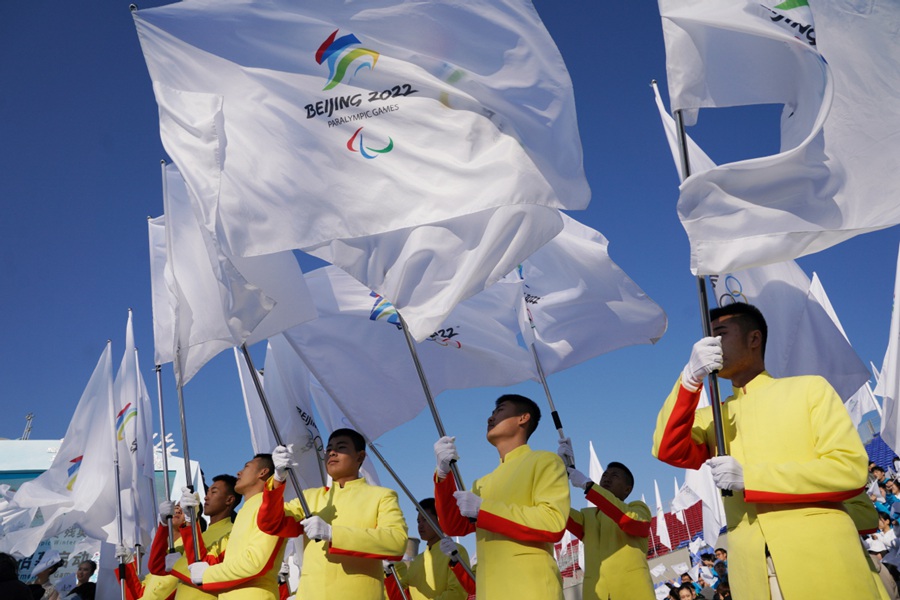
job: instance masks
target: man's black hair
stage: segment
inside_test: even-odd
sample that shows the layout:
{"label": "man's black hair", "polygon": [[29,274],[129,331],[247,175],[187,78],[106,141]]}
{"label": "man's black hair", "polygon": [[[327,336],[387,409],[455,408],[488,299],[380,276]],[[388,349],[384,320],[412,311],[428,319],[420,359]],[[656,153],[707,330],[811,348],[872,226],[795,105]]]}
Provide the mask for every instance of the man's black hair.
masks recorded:
{"label": "man's black hair", "polygon": [[755,306],[746,303],[736,302],[715,308],[710,311],[710,320],[714,321],[720,317],[732,315],[736,317],[736,319],[740,326],[741,332],[745,335],[755,330],[761,331],[761,349],[763,357],[765,356],[766,345],[767,341],[767,324],[763,315]]}
{"label": "man's black hair", "polygon": [[91,566],[91,574],[92,574],[96,571],[97,567],[97,563],[92,560],[85,560],[78,564],[82,564],[89,563]]}
{"label": "man's black hair", "polygon": [[346,437],[350,438],[353,444],[355,451],[359,452],[365,450],[366,446],[365,438],[358,432],[349,428],[341,428],[332,432],[328,439],[329,442],[337,437]]}
{"label": "man's black hair", "polygon": [[243,496],[235,491],[235,486],[237,482],[237,477],[227,474],[221,474],[213,477],[213,484],[220,481],[225,484],[227,493],[235,497],[235,501],[232,513],[240,503]]}
{"label": "man's black hair", "polygon": [[880,466],[877,465],[871,469],[874,474],[874,471],[878,470],[884,473],[886,472],[885,469]]}
{"label": "man's black hair", "polygon": [[429,498],[420,499],[419,503],[422,508],[428,512],[436,516],[436,504],[434,498],[429,497]]}
{"label": "man's black hair", "polygon": [[535,402],[527,397],[516,394],[507,394],[499,397],[495,403],[495,407],[499,407],[502,403],[507,402],[513,405],[517,411],[516,415],[529,414],[530,416],[529,424],[526,433],[526,441],[537,428],[541,417],[541,413],[539,408]]}
{"label": "man's black hair", "polygon": [[728,553],[727,549],[723,548],[719,547],[721,548],[716,548],[715,552],[722,552],[727,555]]}
{"label": "man's black hair", "polygon": [[263,464],[261,466],[269,470],[269,476],[273,475],[275,472],[275,468],[271,453],[258,453],[252,458],[257,459]]}

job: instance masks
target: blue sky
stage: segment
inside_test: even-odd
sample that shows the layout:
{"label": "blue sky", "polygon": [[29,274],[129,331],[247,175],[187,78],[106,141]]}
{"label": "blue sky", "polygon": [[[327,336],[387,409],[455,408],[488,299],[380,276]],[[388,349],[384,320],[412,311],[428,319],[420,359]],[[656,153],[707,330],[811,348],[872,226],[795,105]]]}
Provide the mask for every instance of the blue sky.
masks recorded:
{"label": "blue sky", "polygon": [[[152,334],[146,217],[162,213],[159,160],[166,157],[159,140],[156,104],[127,3],[54,3],[0,2],[0,195],[4,209],[0,227],[0,277],[4,283],[0,304],[5,342],[0,350],[0,437],[19,438],[29,411],[35,415],[32,439],[62,438],[75,405],[108,338],[113,340],[116,365],[123,349],[127,309],[132,307],[144,375],[152,391]],[[610,256],[669,314],[669,330],[657,345],[623,349],[550,377],[550,386],[568,434],[573,438],[579,463],[586,468],[588,439],[593,440],[603,465],[614,459],[630,465],[638,478],[634,495],[645,494],[652,505],[654,477],[667,500],[671,499],[672,477],[683,475],[649,456],[656,414],[701,332],[695,282],[689,271],[687,238],[676,216],[677,176],[656,112],[649,82],[658,79],[665,97],[665,61],[660,21],[654,3],[597,3],[593,0],[536,0],[536,6],[563,55],[574,83],[586,172],[594,196],[588,210],[571,214],[610,239]],[[896,227],[860,237],[799,261],[808,275],[816,270],[860,358],[880,364],[887,344],[898,236]],[[191,457],[201,461],[207,476],[236,471],[252,453],[233,356],[227,351],[208,364],[185,388]],[[717,163],[775,153],[778,147],[778,106],[703,112],[691,134]],[[484,438],[485,420],[500,389],[442,393],[437,402],[449,433],[458,436],[463,477],[468,481],[494,468],[498,456]],[[427,410],[419,418],[378,440],[382,450],[417,496],[431,495],[432,445],[437,436]],[[163,368],[168,431],[177,432],[174,385],[170,367]],[[556,435],[548,418],[534,437],[532,446],[554,450]],[[515,388],[546,405],[540,386],[531,382]],[[252,349],[258,365],[263,364],[263,345]],[[304,270],[319,265],[311,259],[302,259]],[[143,10],[163,3],[140,3]],[[406,502],[408,522],[415,518]],[[382,482],[391,485],[382,469]]]}

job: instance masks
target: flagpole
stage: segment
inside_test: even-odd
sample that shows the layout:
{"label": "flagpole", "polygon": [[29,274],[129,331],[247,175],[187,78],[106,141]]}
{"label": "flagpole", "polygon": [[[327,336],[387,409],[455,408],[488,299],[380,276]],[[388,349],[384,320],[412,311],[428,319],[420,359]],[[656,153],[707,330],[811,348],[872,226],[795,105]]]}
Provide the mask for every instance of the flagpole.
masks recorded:
{"label": "flagpole", "polygon": [[[136,387],[135,408],[139,409],[137,420],[135,423],[135,459],[134,464],[135,468],[132,474],[134,517],[134,527],[135,555],[136,559],[135,570],[138,579],[141,579],[141,559],[142,551],[139,505],[140,493],[139,488],[143,478],[140,472],[138,461],[139,454],[138,439],[138,422],[144,418],[143,412],[140,400],[142,391],[141,378],[139,369],[138,354],[137,346],[134,350],[135,360]],[[142,427],[141,431],[146,431]]]}
{"label": "flagpole", "polygon": [[[708,376],[710,400],[712,412],[716,450],[719,457],[727,454],[725,443],[722,412],[718,384],[717,372],[711,372]],[[681,109],[674,111],[674,117],[676,121],[683,180],[687,179],[690,175],[690,162],[686,135]],[[701,313],[701,320],[703,336],[708,337],[712,336],[706,278],[698,275],[697,280],[698,295]],[[731,496],[732,492],[728,490],[722,490],[722,496]]]}
{"label": "flagpole", "polygon": [[[181,383],[180,368],[180,347],[176,352],[175,360],[172,365],[176,371],[176,386],[182,437],[186,486],[192,493],[196,491],[194,486],[191,472],[189,448],[188,444],[186,418],[184,405],[183,392],[183,384]],[[192,535],[194,550],[194,556],[198,561],[200,556],[199,539],[201,532],[198,521],[198,512],[192,507],[188,507],[187,513],[191,521],[190,526],[194,529]]]}
{"label": "flagpole", "polygon": [[[115,478],[116,513],[118,541],[117,550],[119,582],[120,586],[121,599],[126,600],[126,573],[125,556],[119,554],[119,548],[124,548],[124,532],[122,512],[121,487],[121,481],[119,469],[119,452],[116,426],[112,428],[114,452],[113,458]],[[112,406],[112,414],[116,416],[116,398],[112,388],[112,380],[109,383],[110,398]],[[111,346],[111,341],[107,340],[107,346]]]}
{"label": "flagpole", "polygon": [[[171,500],[171,494],[166,443],[167,443],[163,404],[161,374],[161,365],[155,365],[155,369],[158,395],[158,408],[160,420],[160,427],[162,458],[162,463],[164,475],[164,487],[167,501]],[[174,553],[174,535],[171,516],[166,517],[168,533],[168,553]]]}
{"label": "flagpole", "polygon": [[[446,433],[440,416],[437,409],[423,368],[420,362],[415,346],[415,342],[410,334],[406,323],[399,311],[397,312],[405,338],[429,407],[433,417],[438,433],[440,437],[445,437]],[[466,490],[455,459],[450,462],[450,468],[456,484],[457,490],[462,491]]]}
{"label": "flagpole", "polygon": [[396,582],[401,595],[404,600],[409,600],[409,598],[405,590],[404,590],[395,566],[394,563],[389,563],[389,568]]}
{"label": "flagpole", "polygon": [[[259,398],[277,445],[281,446],[285,445],[283,440],[279,432],[273,415],[270,409],[263,387],[259,379],[258,373],[253,365],[252,359],[248,350],[246,344],[241,344],[241,350],[244,357]],[[298,500],[307,518],[313,515],[305,498],[296,473],[292,469],[288,469],[288,474],[297,494]]]}

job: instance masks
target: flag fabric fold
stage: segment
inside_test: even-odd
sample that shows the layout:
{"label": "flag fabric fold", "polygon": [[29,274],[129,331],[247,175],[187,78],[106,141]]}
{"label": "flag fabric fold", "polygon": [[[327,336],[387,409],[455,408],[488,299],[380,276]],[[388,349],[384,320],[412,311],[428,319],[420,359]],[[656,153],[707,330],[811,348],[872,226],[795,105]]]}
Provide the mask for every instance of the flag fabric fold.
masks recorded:
{"label": "flag fabric fold", "polygon": [[665,517],[665,512],[656,480],[654,480],[655,497],[656,507],[656,534],[661,544],[667,548],[672,549],[672,545]]}
{"label": "flag fabric fold", "polygon": [[883,397],[883,413],[881,423],[881,438],[896,454],[900,448],[900,251],[898,257],[888,342],[875,392]]}
{"label": "flag fabric fold", "polygon": [[716,487],[709,465],[703,464],[699,470],[685,469],[684,488],[688,488],[702,500],[702,506],[703,538],[710,547],[715,547],[721,530],[726,524],[724,505],[721,496],[721,491]]}

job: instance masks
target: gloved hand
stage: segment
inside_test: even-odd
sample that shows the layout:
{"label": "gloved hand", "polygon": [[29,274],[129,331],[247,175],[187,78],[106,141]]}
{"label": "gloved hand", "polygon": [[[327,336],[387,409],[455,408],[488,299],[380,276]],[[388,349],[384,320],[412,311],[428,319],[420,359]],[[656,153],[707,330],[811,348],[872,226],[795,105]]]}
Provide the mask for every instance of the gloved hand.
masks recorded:
{"label": "gloved hand", "polygon": [[586,491],[588,485],[590,485],[594,483],[589,477],[576,469],[568,469],[568,474],[571,484],[575,487]]}
{"label": "gloved hand", "polygon": [[315,515],[302,520],[301,524],[307,537],[310,539],[319,541],[322,540],[331,540],[332,536],[332,527],[322,519]]}
{"label": "gloved hand", "polygon": [[174,567],[175,563],[180,559],[182,555],[177,552],[174,552],[166,554],[165,559],[165,568],[166,572],[171,572]]}
{"label": "gloved hand", "polygon": [[459,459],[455,443],[455,437],[445,436],[439,439],[434,445],[434,449],[437,466],[437,474],[439,479],[445,478],[450,472],[450,466],[452,461]]}
{"label": "gloved hand", "polygon": [[172,518],[174,514],[175,503],[169,500],[167,500],[160,503],[158,508],[159,522],[164,525],[168,524],[168,519]]}
{"label": "gloved hand", "polygon": [[293,443],[286,446],[277,446],[272,453],[272,458],[275,468],[274,477],[277,482],[285,482],[288,470],[298,465],[293,459]]}
{"label": "gloved hand", "polygon": [[458,549],[457,545],[453,539],[449,537],[445,537],[441,539],[439,546],[442,553],[449,557],[451,563],[458,562],[459,558]]}
{"label": "gloved hand", "polygon": [[459,508],[461,515],[468,518],[477,518],[482,500],[480,497],[473,493],[468,491],[456,491],[453,494]]}
{"label": "gloved hand", "polygon": [[710,374],[721,369],[723,365],[723,354],[721,342],[721,337],[705,337],[694,344],[690,358],[682,373],[682,385],[691,392],[696,392],[700,387],[704,379]]}
{"label": "gloved hand", "polygon": [[186,486],[182,488],[182,495],[178,503],[184,514],[186,523],[191,523],[192,517],[192,513],[195,515],[199,515],[200,511],[199,509],[200,505],[199,494],[193,492]]}
{"label": "gloved hand", "polygon": [[575,463],[575,457],[570,438],[567,437],[558,439],[559,447],[558,445],[557,453],[563,461],[567,468],[570,467],[574,467]]}
{"label": "gloved hand", "polygon": [[206,570],[210,565],[205,562],[196,562],[189,565],[189,569],[192,583],[198,586],[202,585],[203,575]]}
{"label": "gloved hand", "polygon": [[282,562],[278,575],[279,584],[287,582],[289,578],[290,574],[290,565],[286,562]]}
{"label": "gloved hand", "polygon": [[384,571],[385,576],[389,576],[393,575],[393,570],[392,572],[391,566],[394,564],[390,561],[386,560],[382,560],[383,571]]}
{"label": "gloved hand", "polygon": [[743,470],[740,464],[730,455],[713,457],[705,462],[710,466],[714,482],[718,488],[726,490],[744,490],[744,483]]}
{"label": "gloved hand", "polygon": [[116,551],[115,555],[121,565],[129,562],[133,557],[133,553],[126,547],[122,544],[118,544],[116,547]]}

